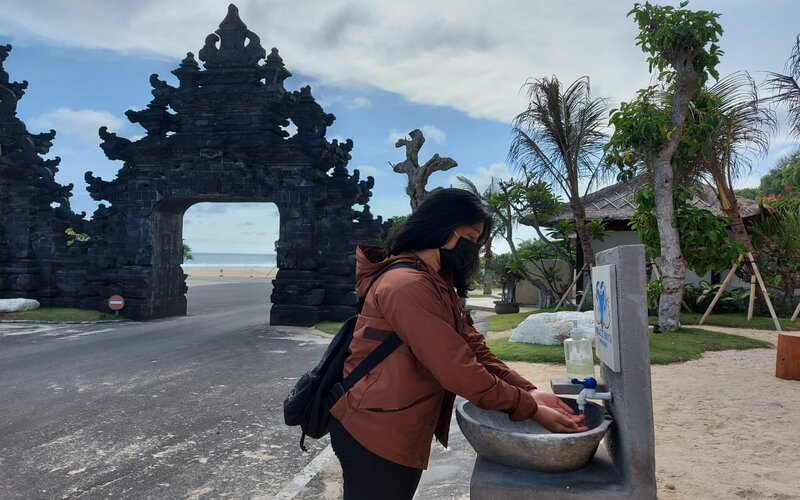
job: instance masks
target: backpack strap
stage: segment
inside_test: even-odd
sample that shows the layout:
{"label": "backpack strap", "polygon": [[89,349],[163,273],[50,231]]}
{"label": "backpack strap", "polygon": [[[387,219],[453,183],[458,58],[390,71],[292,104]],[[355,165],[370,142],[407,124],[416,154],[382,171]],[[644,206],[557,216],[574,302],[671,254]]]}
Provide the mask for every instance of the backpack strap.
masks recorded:
{"label": "backpack strap", "polygon": [[[401,345],[403,340],[393,331],[392,334],[388,337],[363,360],[346,378],[333,386],[328,397],[333,404],[370,371],[385,359]],[[402,268],[408,268],[417,269],[414,265],[405,262],[401,262],[388,266],[380,271],[370,284],[366,293],[375,284],[380,276],[393,269]]]}

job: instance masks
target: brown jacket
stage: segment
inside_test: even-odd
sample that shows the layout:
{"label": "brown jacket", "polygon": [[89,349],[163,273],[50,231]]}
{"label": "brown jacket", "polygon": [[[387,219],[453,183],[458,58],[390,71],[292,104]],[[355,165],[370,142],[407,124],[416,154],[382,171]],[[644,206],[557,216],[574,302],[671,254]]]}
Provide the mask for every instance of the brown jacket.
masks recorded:
{"label": "brown jacket", "polygon": [[537,410],[536,403],[527,391],[536,387],[495,357],[486,346],[482,335],[475,330],[469,315],[464,313],[451,285],[411,252],[381,260],[381,251],[374,247],[357,247],[356,291],[362,298],[373,278],[384,267],[397,262],[411,262],[418,269],[402,268],[394,269],[381,276],[369,291],[354,330],[354,336],[344,370],[345,377],[394,330],[402,340],[402,345],[362,379],[336,403],[331,412],[364,447],[387,460],[418,469],[427,468],[433,434],[446,447],[454,394],[461,395],[480,407],[507,412],[512,420],[519,421],[531,418]]}

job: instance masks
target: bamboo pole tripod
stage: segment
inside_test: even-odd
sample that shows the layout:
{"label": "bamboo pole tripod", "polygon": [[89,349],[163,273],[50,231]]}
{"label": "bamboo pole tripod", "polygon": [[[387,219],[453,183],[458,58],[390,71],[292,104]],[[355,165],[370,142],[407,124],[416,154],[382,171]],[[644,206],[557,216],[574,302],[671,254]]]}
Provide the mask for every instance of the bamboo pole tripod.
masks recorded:
{"label": "bamboo pole tripod", "polygon": [[[558,302],[555,307],[556,312],[562,304],[566,299],[579,279],[579,278],[587,267],[588,264],[585,263],[577,273],[575,273],[575,277],[567,289]],[[584,297],[586,294],[586,287],[584,287]],[[582,297],[581,304],[584,302]]]}
{"label": "bamboo pole tripod", "polygon": [[[763,295],[774,324],[777,331],[783,331],[774,309],[757,265],[751,252],[747,252],[747,265],[749,265],[751,270],[751,282],[748,312],[748,320],[752,320],[757,281],[759,288]],[[723,293],[733,278],[738,267],[742,264],[745,254],[740,254],[736,264],[731,268],[698,324],[703,325]],[[794,320],[800,311],[800,303],[792,319]]]}

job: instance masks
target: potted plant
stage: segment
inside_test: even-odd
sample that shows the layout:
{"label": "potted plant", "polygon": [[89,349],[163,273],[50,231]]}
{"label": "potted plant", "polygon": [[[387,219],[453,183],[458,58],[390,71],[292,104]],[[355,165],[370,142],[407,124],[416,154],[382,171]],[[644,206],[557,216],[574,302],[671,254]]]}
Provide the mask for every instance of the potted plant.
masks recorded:
{"label": "potted plant", "polygon": [[501,300],[494,301],[495,307],[496,314],[502,314],[519,313],[519,304],[516,300],[516,287],[520,280],[524,278],[522,261],[517,258],[512,258],[503,268],[502,276],[503,280],[502,285]]}

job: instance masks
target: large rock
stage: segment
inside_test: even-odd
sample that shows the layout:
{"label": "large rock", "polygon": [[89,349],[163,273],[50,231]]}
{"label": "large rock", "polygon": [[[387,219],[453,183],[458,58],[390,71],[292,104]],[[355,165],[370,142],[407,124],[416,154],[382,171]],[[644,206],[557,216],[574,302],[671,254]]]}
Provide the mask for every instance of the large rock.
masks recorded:
{"label": "large rock", "polygon": [[594,314],[592,310],[583,312],[567,311],[551,313],[544,313],[534,314],[530,316],[514,329],[509,340],[513,342],[522,342],[549,345],[555,345],[560,344],[569,337],[575,321],[584,338],[594,340]]}
{"label": "large rock", "polygon": [[38,308],[40,304],[37,300],[20,298],[14,299],[0,299],[0,312],[16,312],[33,310]]}

